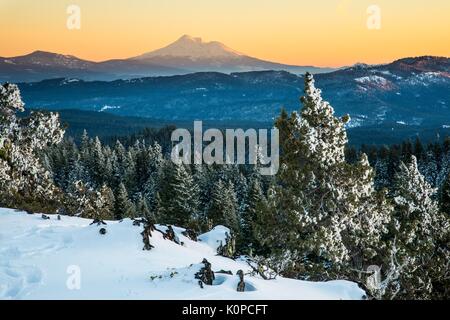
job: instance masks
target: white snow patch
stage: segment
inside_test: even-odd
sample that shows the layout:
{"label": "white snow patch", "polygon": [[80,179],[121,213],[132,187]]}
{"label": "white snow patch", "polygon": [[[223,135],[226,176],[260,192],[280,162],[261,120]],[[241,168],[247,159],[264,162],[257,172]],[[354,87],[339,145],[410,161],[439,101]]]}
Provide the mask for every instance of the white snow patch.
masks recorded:
{"label": "white snow patch", "polygon": [[[217,256],[214,249],[219,241],[224,238],[227,228],[219,226],[207,233],[200,236],[201,242],[192,241],[181,234],[185,229],[173,227],[183,246],[164,239],[160,232],[153,232],[150,241],[154,248],[150,251],[144,251],[141,233],[144,227],[133,226],[132,221],[128,219],[118,222],[107,222],[106,226],[89,225],[92,220],[63,216],[60,221],[52,214],[49,220],[43,220],[39,214],[28,214],[8,209],[0,209],[0,299],[64,299],[146,299],[150,300],[167,299],[195,300],[200,299],[238,299],[242,300],[267,299],[361,299],[364,293],[355,283],[344,281],[336,281],[316,283],[283,278],[268,281],[256,276],[245,275],[247,291],[242,293],[236,291],[238,280],[236,273],[240,269],[246,273],[250,271],[246,262]],[[214,271],[222,270],[231,270],[233,275],[216,274],[216,279],[213,286],[205,286],[202,290],[194,276],[201,267],[200,263],[205,258],[210,262]],[[67,272],[69,266],[76,266],[80,271],[80,288],[73,290],[68,288],[67,283],[73,275]],[[103,227],[108,231],[105,235],[100,235],[98,230]],[[165,226],[157,226],[160,230],[164,231]]]}
{"label": "white snow patch", "polygon": [[100,110],[99,112],[103,112],[109,110],[119,109],[122,107],[120,106],[114,106],[104,105]]}
{"label": "white snow patch", "polygon": [[387,85],[386,84],[389,82],[384,78],[379,76],[374,75],[370,76],[369,76],[357,78],[354,80],[359,83],[366,84]]}
{"label": "white snow patch", "polygon": [[198,237],[198,240],[206,244],[215,251],[216,253],[218,248],[222,245],[226,243],[226,240],[227,234],[230,235],[230,229],[226,227],[222,226],[216,226],[210,231]]}
{"label": "white snow patch", "polygon": [[62,80],[60,84],[61,86],[64,85],[71,83],[75,83],[80,81],[79,79],[73,78],[69,78]]}
{"label": "white snow patch", "polygon": [[449,80],[439,72],[423,72],[425,73],[415,74],[414,75],[404,81],[408,83],[408,84],[413,85],[417,85],[428,86],[432,83],[436,83],[445,82]]}

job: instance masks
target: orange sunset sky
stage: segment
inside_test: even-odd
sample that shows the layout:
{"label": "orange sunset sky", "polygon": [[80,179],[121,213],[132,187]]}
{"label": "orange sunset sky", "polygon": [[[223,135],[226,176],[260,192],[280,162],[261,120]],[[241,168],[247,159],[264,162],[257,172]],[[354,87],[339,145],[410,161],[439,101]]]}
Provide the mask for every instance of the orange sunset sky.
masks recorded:
{"label": "orange sunset sky", "polygon": [[[174,41],[184,34],[200,37],[207,41],[217,40],[240,52],[266,60],[299,65],[336,66],[350,65],[357,62],[376,63],[388,62],[401,57],[424,55],[450,56],[450,0],[318,0],[314,1],[298,0],[110,0],[0,0],[0,56],[7,57],[26,54],[36,50],[41,50],[73,55],[95,61],[135,56],[164,46]],[[66,26],[68,15],[65,11],[70,4],[77,4],[81,9],[81,30],[69,30]],[[367,8],[374,3],[381,9],[381,30],[371,30],[367,28]]]}

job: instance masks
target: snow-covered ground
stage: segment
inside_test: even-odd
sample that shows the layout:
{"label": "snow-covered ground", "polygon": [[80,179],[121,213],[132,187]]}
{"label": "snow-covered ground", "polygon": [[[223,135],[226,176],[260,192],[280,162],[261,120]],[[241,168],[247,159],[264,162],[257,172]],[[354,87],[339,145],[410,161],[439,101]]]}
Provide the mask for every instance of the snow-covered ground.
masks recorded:
{"label": "snow-covered ground", "polygon": [[[162,238],[161,232],[153,232],[150,242],[155,247],[150,251],[143,251],[142,231],[143,227],[133,226],[132,221],[108,222],[107,226],[89,225],[93,220],[62,216],[60,221],[53,215],[47,221],[37,214],[32,215],[8,209],[0,209],[0,299],[176,299],[181,300],[196,299],[359,299],[365,294],[356,284],[345,281],[336,281],[325,283],[315,283],[282,278],[266,281],[259,277],[245,276],[246,292],[240,293],[236,291],[239,279],[235,272],[241,269],[248,273],[249,268],[245,261],[236,261],[216,255],[217,239],[223,237],[224,227],[220,227],[200,237],[203,241],[195,242],[183,236],[179,227],[174,229],[183,246]],[[231,270],[234,275],[216,274],[216,279],[213,286],[205,286],[202,290],[194,276],[201,266],[201,261],[205,258],[211,263],[213,271]],[[105,235],[101,235],[98,230],[103,227],[108,231]],[[163,232],[166,227],[158,226]]]}

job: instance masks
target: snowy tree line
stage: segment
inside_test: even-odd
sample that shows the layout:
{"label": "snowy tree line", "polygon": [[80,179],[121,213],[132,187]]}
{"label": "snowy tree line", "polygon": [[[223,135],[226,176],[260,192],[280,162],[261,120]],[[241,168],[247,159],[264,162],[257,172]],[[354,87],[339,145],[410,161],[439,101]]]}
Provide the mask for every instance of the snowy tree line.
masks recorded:
{"label": "snowy tree line", "polygon": [[[363,147],[361,152],[348,148],[345,126],[349,117],[337,118],[331,106],[321,98],[321,91],[315,87],[312,76],[306,75],[302,112],[289,115],[283,111],[275,124],[280,131],[281,167],[276,177],[260,176],[258,168],[251,166],[224,165],[218,166],[199,165],[187,166],[173,163],[157,142],[149,144],[142,140],[126,146],[119,141],[110,145],[84,134],[79,145],[69,138],[64,139],[57,114],[34,113],[28,118],[17,118],[16,113],[24,109],[17,86],[7,84],[0,87],[0,205],[38,212],[55,212],[95,219],[116,219],[144,217],[148,221],[185,227],[198,232],[209,231],[215,224],[230,227],[237,244],[235,253],[249,255],[262,266],[268,266],[277,273],[289,277],[312,280],[347,279],[360,283],[372,297],[385,299],[430,298],[448,298],[448,285],[450,188],[448,139],[443,145],[434,144],[424,148],[420,143],[376,149]],[[374,276],[369,270],[373,265],[381,267],[381,282],[367,286],[367,280]]]}
{"label": "snowy tree line", "polygon": [[414,141],[409,140],[397,145],[385,146],[370,146],[364,145],[358,150],[353,147],[348,148],[346,152],[347,161],[354,163],[357,159],[358,153],[364,153],[368,155],[369,161],[376,171],[375,184],[378,189],[385,188],[390,188],[393,184],[396,172],[398,172],[401,161],[408,162],[412,155],[416,157],[418,164],[419,170],[424,176],[427,181],[434,187],[441,189],[450,171],[450,136],[440,140],[438,136],[435,143],[434,141],[424,145],[418,136]]}

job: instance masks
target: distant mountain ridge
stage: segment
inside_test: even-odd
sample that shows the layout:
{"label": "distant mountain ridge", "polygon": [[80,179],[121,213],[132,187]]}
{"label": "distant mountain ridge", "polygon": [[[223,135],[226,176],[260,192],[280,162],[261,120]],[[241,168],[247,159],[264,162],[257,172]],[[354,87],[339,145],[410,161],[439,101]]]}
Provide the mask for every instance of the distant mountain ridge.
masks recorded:
{"label": "distant mountain ridge", "polygon": [[129,79],[142,77],[179,75],[203,71],[228,73],[237,72],[271,70],[281,70],[299,74],[308,71],[312,73],[330,72],[336,69],[309,66],[296,66],[266,61],[248,56],[231,49],[218,41],[204,42],[200,39],[185,35],[173,43],[165,47],[139,56],[126,59],[115,59],[99,62],[95,62],[81,59],[74,56],[48,52],[38,51],[22,56],[8,58],[0,57],[0,82],[32,82],[61,77],[76,78],[88,81],[96,80],[107,81],[119,79]]}
{"label": "distant mountain ridge", "polygon": [[[271,123],[283,106],[289,111],[299,110],[300,104],[298,99],[303,93],[303,77],[283,71],[257,71],[229,74],[207,72],[165,77],[153,77],[105,82],[90,82],[72,79],[56,79],[33,83],[23,83],[19,85],[24,99],[28,107],[50,109],[79,109],[102,112],[108,112],[123,116],[134,116],[173,121],[211,120],[216,121],[255,121]],[[450,59],[438,57],[419,57],[401,59],[388,64],[373,66],[359,65],[329,73],[315,75],[317,86],[322,89],[324,98],[332,104],[338,115],[349,113],[352,119],[348,126],[353,128],[392,124],[396,126],[450,128]]]}

